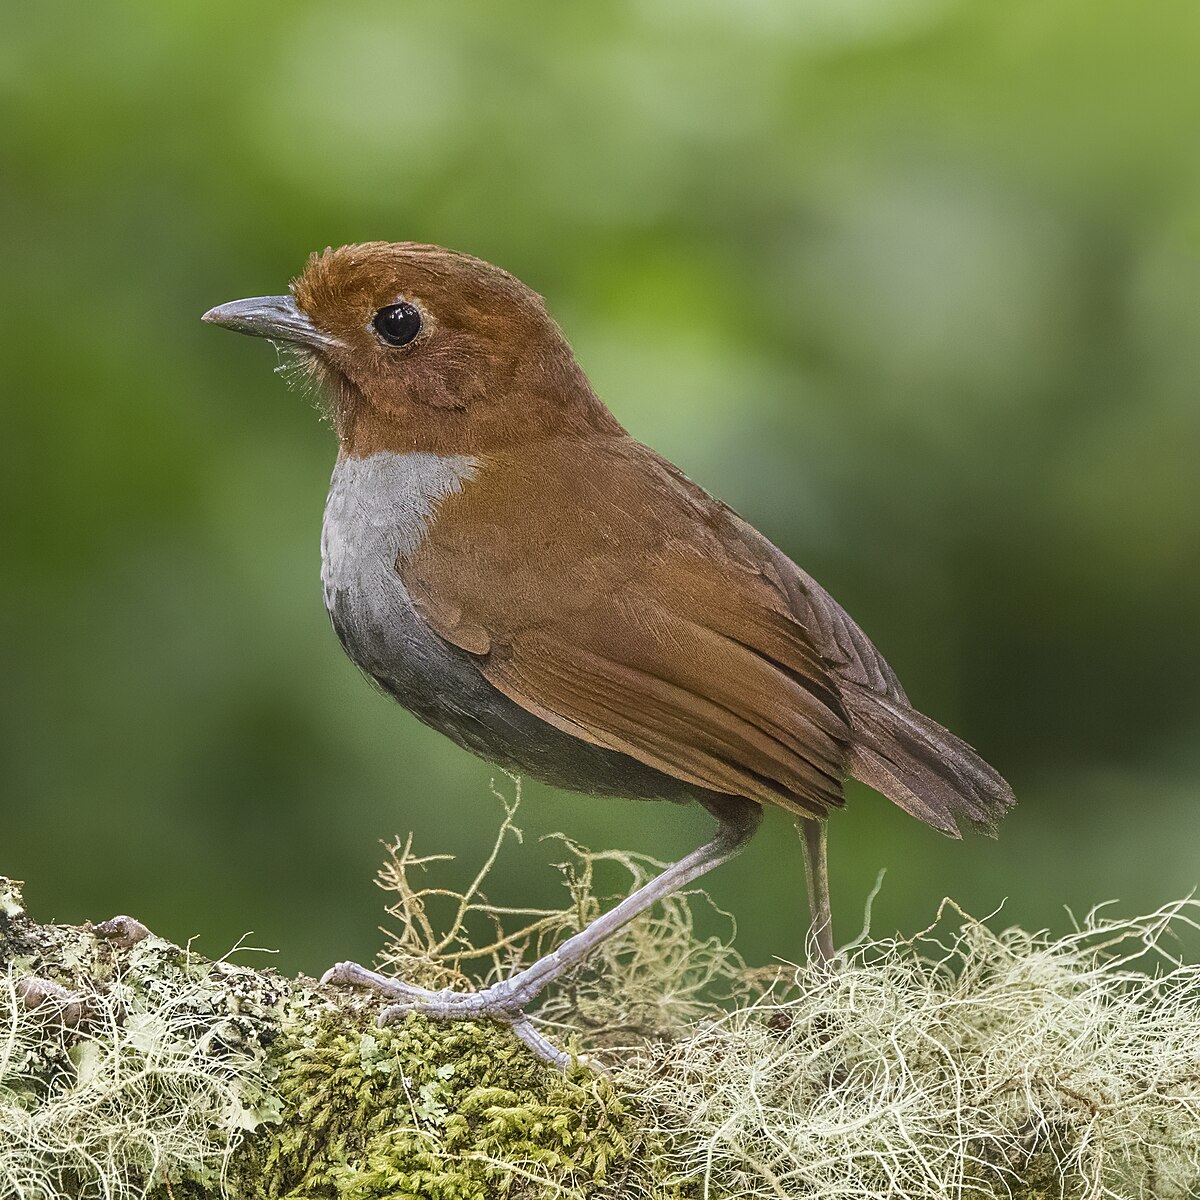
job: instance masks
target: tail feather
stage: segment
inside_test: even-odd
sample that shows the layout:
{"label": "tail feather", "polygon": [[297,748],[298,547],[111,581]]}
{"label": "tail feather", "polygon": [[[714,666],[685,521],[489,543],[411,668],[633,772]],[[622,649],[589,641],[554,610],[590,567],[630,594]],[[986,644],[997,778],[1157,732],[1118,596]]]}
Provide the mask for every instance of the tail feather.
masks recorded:
{"label": "tail feather", "polygon": [[951,837],[960,837],[963,822],[993,836],[1000,820],[1016,801],[1008,783],[967,744],[925,715],[895,699],[853,683],[843,683],[841,691],[856,739],[850,757],[850,774],[874,788],[911,815]]}

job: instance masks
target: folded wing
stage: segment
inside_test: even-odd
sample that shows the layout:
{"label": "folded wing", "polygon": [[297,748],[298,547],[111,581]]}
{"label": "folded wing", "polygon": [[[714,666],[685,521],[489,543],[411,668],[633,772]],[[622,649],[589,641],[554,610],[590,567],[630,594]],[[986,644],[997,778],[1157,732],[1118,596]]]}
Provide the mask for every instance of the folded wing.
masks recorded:
{"label": "folded wing", "polygon": [[561,730],[610,749],[699,787],[780,805],[802,816],[820,816],[841,803],[851,738],[847,715],[824,660],[778,587],[736,536],[727,510],[666,469],[643,448],[631,442],[607,447],[562,447],[562,452],[584,457],[568,476],[548,469],[545,454],[484,460],[469,486],[444,502],[421,549],[398,565],[416,608],[442,637],[476,656],[481,673],[505,695]]}

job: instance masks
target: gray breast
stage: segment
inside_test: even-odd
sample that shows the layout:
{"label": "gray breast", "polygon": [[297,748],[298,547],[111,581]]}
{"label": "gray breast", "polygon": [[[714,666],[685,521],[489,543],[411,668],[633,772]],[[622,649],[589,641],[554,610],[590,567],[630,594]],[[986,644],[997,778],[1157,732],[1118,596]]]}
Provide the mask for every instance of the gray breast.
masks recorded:
{"label": "gray breast", "polygon": [[461,488],[474,474],[474,460],[463,456],[446,457],[419,452],[401,455],[381,453],[365,458],[342,457],[335,468],[326,505],[322,535],[322,576],[326,606],[347,652],[356,663],[395,692],[402,703],[423,703],[427,694],[440,693],[443,674],[461,675],[467,663],[426,627],[414,610],[396,567],[399,559],[414,552],[424,539],[426,528],[440,502]]}
{"label": "gray breast", "polygon": [[397,561],[419,548],[442,500],[470,485],[478,466],[473,458],[417,452],[398,454],[383,452],[364,458],[341,457],[334,470],[325,510],[322,538],[322,576],[326,606],[334,627],[349,657],[414,715],[473,752],[509,768],[573,790],[644,798],[685,799],[691,794],[680,782],[621,754],[590,745],[549,725],[500,693],[486,681],[475,658],[449,645],[433,633],[414,609],[397,568]]}

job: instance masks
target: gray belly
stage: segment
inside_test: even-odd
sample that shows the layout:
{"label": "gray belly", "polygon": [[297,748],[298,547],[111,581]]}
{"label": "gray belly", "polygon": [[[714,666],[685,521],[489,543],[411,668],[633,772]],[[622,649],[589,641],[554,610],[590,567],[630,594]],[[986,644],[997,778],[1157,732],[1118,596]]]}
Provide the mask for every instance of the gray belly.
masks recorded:
{"label": "gray belly", "polygon": [[599,748],[554,728],[493,688],[482,675],[474,657],[444,642],[426,626],[414,609],[396,567],[399,558],[416,550],[441,499],[469,485],[475,469],[472,459],[416,452],[403,455],[380,453],[364,459],[341,458],[335,468],[326,507],[322,539],[322,574],[326,605],[336,632],[350,658],[410,712],[466,749],[507,768],[571,790],[628,797],[685,800],[695,796],[695,790],[622,754]]}

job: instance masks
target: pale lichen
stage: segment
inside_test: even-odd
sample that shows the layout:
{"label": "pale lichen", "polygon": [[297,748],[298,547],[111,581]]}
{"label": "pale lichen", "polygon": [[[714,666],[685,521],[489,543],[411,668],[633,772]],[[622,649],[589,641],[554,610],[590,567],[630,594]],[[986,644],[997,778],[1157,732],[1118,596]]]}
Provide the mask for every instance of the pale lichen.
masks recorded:
{"label": "pale lichen", "polygon": [[0,1194],[27,1200],[106,1200],[143,1195],[158,1182],[187,1179],[205,1187],[218,1185],[242,1135],[278,1113],[263,1071],[279,992],[270,975],[200,959],[152,935],[123,952],[87,927],[37,926],[25,917],[15,884],[0,880],[7,901],[0,927]]}
{"label": "pale lichen", "polygon": [[675,1042],[636,1050],[622,1065],[617,1078],[651,1105],[668,1136],[667,1156],[677,1177],[703,1181],[710,1194],[743,1197],[984,1197],[1183,1200],[1200,1187],[1200,967],[1179,962],[1165,947],[1173,932],[1194,924],[1198,906],[1184,901],[1137,920],[1108,919],[1093,911],[1075,932],[1063,938],[1011,929],[996,933],[946,902],[935,925],[914,940],[861,940],[831,968],[799,968],[751,1003],[703,1022]]}

